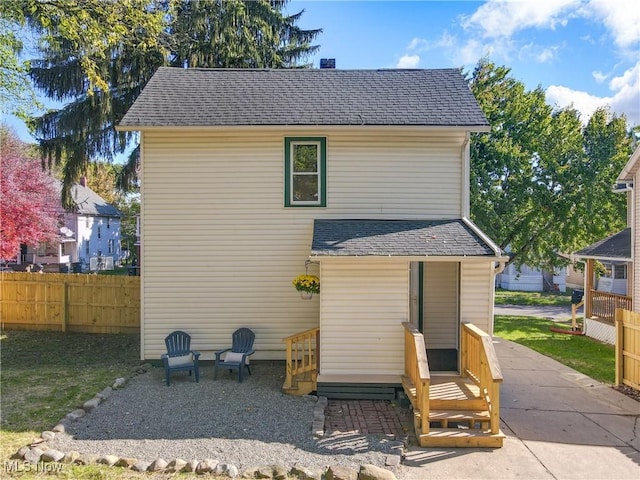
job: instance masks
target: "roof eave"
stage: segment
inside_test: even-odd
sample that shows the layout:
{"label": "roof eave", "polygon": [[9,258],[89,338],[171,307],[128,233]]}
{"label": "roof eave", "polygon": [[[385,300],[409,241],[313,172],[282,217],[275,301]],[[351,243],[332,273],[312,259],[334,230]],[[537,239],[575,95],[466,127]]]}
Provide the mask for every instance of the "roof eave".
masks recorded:
{"label": "roof eave", "polygon": [[501,259],[490,255],[478,256],[460,256],[416,255],[337,255],[323,254],[321,255],[312,253],[308,258],[313,262],[320,262],[329,260],[374,261],[409,261],[432,262],[490,262],[501,261]]}
{"label": "roof eave", "polygon": [[346,128],[357,128],[363,130],[392,129],[398,129],[416,131],[452,131],[482,133],[490,132],[491,128],[487,125],[455,125],[451,126],[443,125],[362,125],[356,124],[346,125],[326,125],[322,124],[308,125],[283,125],[207,125],[185,126],[171,125],[167,126],[153,125],[120,125],[116,126],[116,131],[135,131],[146,132],[174,130],[208,131],[213,130],[221,131],[242,129],[269,130],[280,130],[285,129],[292,130],[298,130],[321,129],[328,131],[340,130]]}
{"label": "roof eave", "polygon": [[585,255],[577,253],[571,256],[574,258],[587,260],[589,259],[601,261],[606,261],[627,262],[633,262],[633,260],[629,257],[602,256],[594,255]]}
{"label": "roof eave", "polygon": [[617,181],[621,182],[633,180],[633,178],[640,168],[640,145],[639,145],[632,154],[629,160],[618,177]]}

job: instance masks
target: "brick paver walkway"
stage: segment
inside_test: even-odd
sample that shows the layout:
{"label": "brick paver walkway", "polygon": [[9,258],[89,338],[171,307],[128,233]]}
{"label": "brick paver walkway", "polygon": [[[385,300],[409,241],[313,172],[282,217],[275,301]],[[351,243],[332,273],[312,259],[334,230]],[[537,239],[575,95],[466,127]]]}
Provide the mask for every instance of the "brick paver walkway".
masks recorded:
{"label": "brick paver walkway", "polygon": [[325,413],[325,430],[327,434],[348,432],[364,434],[377,434],[386,435],[395,439],[403,439],[412,430],[412,417],[408,408],[399,406],[397,403],[383,400],[329,400]]}

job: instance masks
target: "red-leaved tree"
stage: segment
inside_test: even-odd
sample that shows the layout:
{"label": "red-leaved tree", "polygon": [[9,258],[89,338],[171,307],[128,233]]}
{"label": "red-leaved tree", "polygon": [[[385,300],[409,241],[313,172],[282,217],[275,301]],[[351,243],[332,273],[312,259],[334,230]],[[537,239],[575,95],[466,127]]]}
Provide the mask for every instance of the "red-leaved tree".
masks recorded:
{"label": "red-leaved tree", "polygon": [[16,257],[23,243],[32,246],[54,239],[58,228],[58,218],[63,213],[55,179],[42,170],[41,162],[29,153],[28,145],[21,141],[12,131],[0,125],[0,260],[9,260]]}

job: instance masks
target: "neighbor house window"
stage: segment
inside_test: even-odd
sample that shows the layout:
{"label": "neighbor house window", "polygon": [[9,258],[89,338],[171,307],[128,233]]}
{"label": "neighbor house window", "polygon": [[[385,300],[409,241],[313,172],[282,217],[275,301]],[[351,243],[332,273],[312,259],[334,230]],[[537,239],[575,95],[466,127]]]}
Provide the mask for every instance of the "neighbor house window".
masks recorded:
{"label": "neighbor house window", "polygon": [[110,229],[110,217],[107,217],[106,221],[106,225],[107,229]]}
{"label": "neighbor house window", "polygon": [[626,279],[627,277],[627,266],[624,264],[614,265],[614,278],[617,279]]}
{"label": "neighbor house window", "polygon": [[108,242],[108,253],[110,254],[114,253],[115,247],[114,241],[113,239],[109,239]]}
{"label": "neighbor house window", "polygon": [[99,225],[97,228],[97,238],[99,238],[100,240],[101,236],[101,228]]}
{"label": "neighbor house window", "polygon": [[326,207],[326,137],[285,137],[285,206],[290,207],[319,206]]}

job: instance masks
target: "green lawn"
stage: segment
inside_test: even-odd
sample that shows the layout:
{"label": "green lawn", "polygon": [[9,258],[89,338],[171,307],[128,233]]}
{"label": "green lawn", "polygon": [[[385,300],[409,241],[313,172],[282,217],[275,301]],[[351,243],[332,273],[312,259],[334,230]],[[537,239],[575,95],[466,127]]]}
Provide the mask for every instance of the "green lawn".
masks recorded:
{"label": "green lawn", "polygon": [[[120,479],[141,480],[179,478],[183,480],[195,480],[203,477],[195,474],[140,473],[125,469],[96,465],[81,466],[65,464],[58,465],[61,470],[54,474],[24,470],[22,461],[13,461],[9,457],[20,448],[29,444],[45,430],[50,430],[69,412],[76,409],[121,376],[128,377],[139,363],[139,335],[111,334],[89,334],[50,332],[16,331],[3,331],[0,337],[1,384],[0,435],[0,478],[42,479],[51,477],[84,480],[116,480]],[[23,470],[12,471],[12,466]]]}
{"label": "green lawn", "polygon": [[598,381],[609,384],[613,384],[615,379],[615,356],[614,347],[597,341],[589,337],[550,332],[550,326],[571,329],[569,325],[532,317],[506,316],[495,316],[494,335],[528,347],[542,354],[552,358]]}
{"label": "green lawn", "polygon": [[567,289],[567,293],[551,292],[535,292],[513,291],[500,289],[496,289],[495,296],[495,305],[571,305],[571,289]]}

